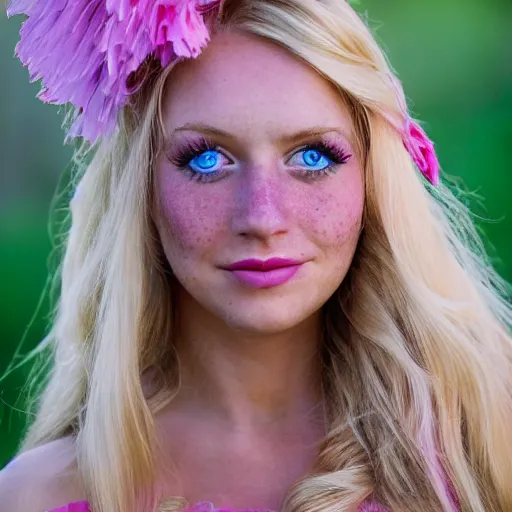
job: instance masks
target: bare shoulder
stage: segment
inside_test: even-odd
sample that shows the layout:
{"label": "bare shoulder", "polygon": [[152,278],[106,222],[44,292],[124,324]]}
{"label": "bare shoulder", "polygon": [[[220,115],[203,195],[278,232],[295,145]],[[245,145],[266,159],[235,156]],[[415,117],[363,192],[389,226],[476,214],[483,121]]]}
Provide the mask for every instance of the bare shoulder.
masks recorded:
{"label": "bare shoulder", "polygon": [[77,472],[74,439],[66,437],[38,447],[23,453],[10,462],[0,473],[0,512],[42,512],[56,508],[71,502],[85,500],[85,492]]}

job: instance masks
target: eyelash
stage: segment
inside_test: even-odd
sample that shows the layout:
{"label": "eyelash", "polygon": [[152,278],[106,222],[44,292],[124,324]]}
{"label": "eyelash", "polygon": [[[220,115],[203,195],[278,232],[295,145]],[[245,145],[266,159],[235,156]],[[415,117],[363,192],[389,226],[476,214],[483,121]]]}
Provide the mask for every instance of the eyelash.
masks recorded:
{"label": "eyelash", "polygon": [[[190,179],[205,183],[219,180],[224,174],[223,170],[211,173],[203,173],[195,171],[189,167],[190,162],[195,158],[208,151],[214,151],[222,153],[221,148],[211,141],[205,138],[194,141],[190,141],[173,156],[168,157],[169,161],[175,166],[190,176]],[[311,179],[318,179],[327,175],[337,173],[339,165],[347,163],[351,156],[342,149],[333,144],[325,142],[308,143],[299,149],[294,154],[311,150],[316,151],[329,159],[332,163],[320,170],[301,169],[299,172],[306,178]]]}
{"label": "eyelash", "polygon": [[316,151],[329,159],[333,162],[323,169],[314,171],[306,169],[301,170],[306,177],[316,179],[321,176],[324,176],[330,173],[333,174],[339,170],[339,166],[348,162],[351,157],[351,155],[347,153],[342,149],[333,144],[330,144],[326,142],[318,142],[307,144],[300,148],[297,152],[303,152],[311,150]]}

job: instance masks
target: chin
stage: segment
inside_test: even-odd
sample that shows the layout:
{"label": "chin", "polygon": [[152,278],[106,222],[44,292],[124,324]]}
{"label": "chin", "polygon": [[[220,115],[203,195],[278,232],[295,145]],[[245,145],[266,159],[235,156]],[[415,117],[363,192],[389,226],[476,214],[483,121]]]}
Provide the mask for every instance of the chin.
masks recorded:
{"label": "chin", "polygon": [[227,326],[234,331],[251,335],[274,335],[283,333],[296,327],[301,322],[294,322],[287,318],[276,318],[275,315],[273,317],[247,318],[241,315],[234,318],[230,317],[225,319]]}
{"label": "chin", "polygon": [[234,306],[228,310],[224,309],[215,311],[214,314],[223,320],[227,327],[236,331],[257,335],[272,335],[282,333],[291,330],[308,321],[320,310],[323,304],[297,304],[297,301],[287,301],[285,297],[275,300],[267,299],[252,301],[248,304],[242,301],[237,303],[233,301]]}

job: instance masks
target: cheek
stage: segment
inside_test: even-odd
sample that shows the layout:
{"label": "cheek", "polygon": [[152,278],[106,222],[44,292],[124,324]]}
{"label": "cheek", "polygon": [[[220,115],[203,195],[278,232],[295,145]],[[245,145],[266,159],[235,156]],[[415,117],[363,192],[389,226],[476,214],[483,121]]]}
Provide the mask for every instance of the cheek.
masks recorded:
{"label": "cheek", "polygon": [[321,188],[301,198],[301,207],[297,214],[301,216],[309,234],[317,245],[326,251],[333,250],[351,254],[355,248],[358,240],[361,227],[364,207],[364,190],[362,180],[357,178]]}
{"label": "cheek", "polygon": [[[156,194],[159,202],[159,228],[165,248],[173,252],[177,251],[184,252],[188,255],[199,251],[204,252],[219,238],[226,214],[225,203],[210,189],[204,186],[204,193],[201,193],[201,185],[183,180],[181,177],[169,174],[158,177]],[[194,188],[194,193],[190,193],[191,184]]]}

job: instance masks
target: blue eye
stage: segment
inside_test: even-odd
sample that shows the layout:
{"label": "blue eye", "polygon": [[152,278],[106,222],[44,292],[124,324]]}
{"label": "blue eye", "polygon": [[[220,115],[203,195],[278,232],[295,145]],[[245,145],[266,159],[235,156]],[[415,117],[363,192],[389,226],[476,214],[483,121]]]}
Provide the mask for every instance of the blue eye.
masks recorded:
{"label": "blue eye", "polygon": [[208,150],[190,160],[189,167],[195,172],[206,174],[214,173],[218,171],[222,166],[222,159],[218,158],[222,155],[218,151],[214,150]]}
{"label": "blue eye", "polygon": [[202,138],[195,141],[190,141],[183,146],[175,149],[175,154],[168,155],[169,161],[192,179],[197,181],[206,183],[216,181],[224,176],[228,175],[225,167],[232,163],[224,154],[221,150],[213,141],[206,138]]}
{"label": "blue eye", "polygon": [[[321,171],[333,165],[333,161],[326,157],[321,151],[314,149],[308,149],[297,152],[294,156],[291,161],[292,164],[301,165],[305,165],[310,170],[317,171]],[[298,156],[298,161],[293,159]]]}

